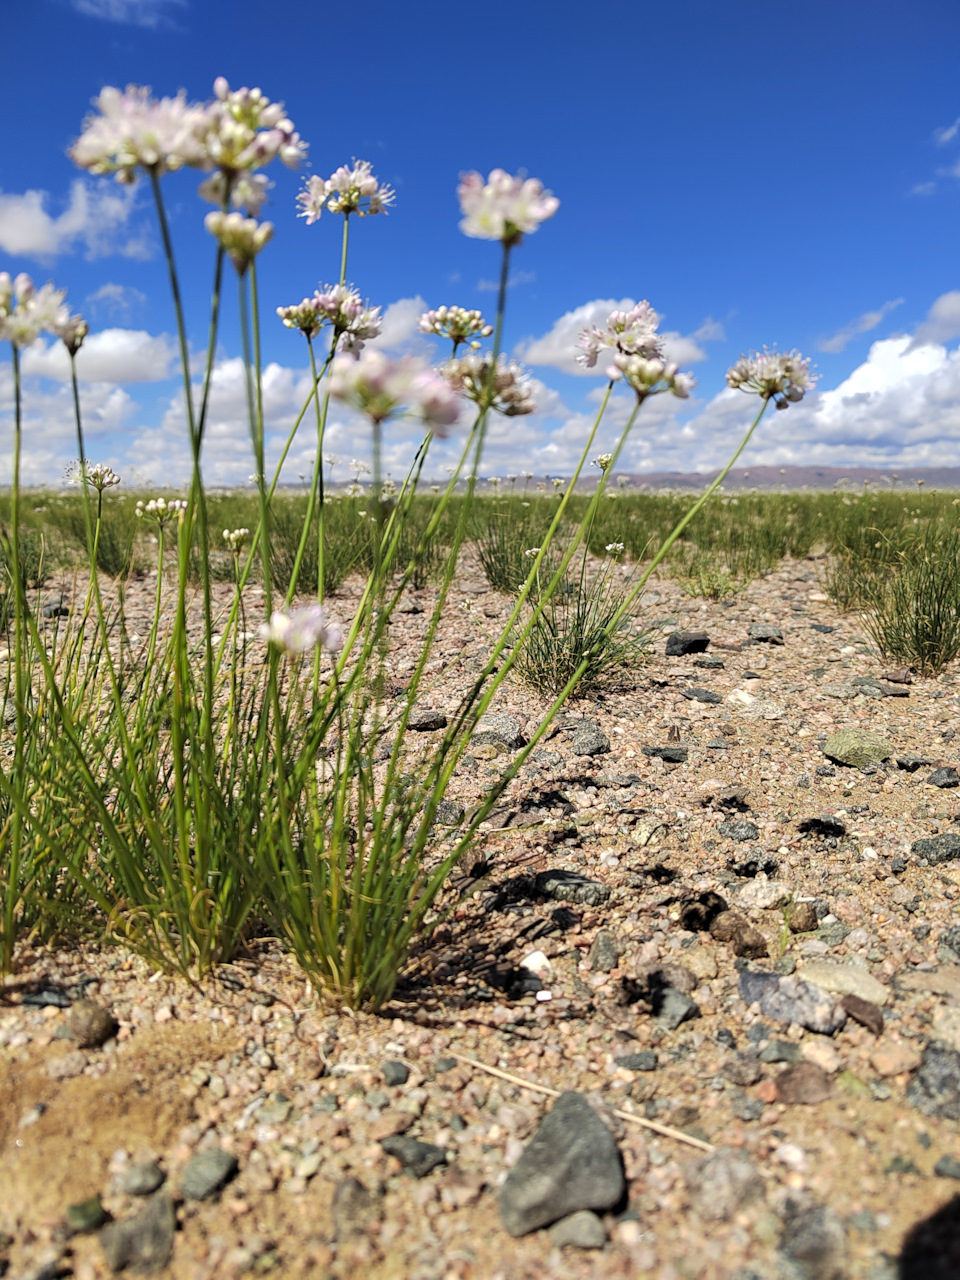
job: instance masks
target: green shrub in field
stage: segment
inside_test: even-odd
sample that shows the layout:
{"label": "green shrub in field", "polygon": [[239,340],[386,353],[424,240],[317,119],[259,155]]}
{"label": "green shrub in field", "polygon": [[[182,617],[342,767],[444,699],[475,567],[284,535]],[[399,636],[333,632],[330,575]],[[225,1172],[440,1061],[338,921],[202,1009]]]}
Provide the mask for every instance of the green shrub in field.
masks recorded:
{"label": "green shrub in field", "polygon": [[530,563],[525,554],[531,547],[540,545],[544,532],[548,527],[556,505],[543,498],[534,498],[529,501],[514,496],[487,500],[478,504],[475,525],[475,546],[484,574],[493,590],[513,595],[528,577]]}

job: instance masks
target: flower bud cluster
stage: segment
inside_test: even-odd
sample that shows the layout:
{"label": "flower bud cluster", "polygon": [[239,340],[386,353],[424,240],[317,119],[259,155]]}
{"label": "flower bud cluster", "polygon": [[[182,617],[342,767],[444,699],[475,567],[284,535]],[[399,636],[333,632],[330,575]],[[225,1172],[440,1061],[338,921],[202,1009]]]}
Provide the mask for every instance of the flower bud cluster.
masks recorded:
{"label": "flower bud cluster", "polygon": [[136,514],[137,518],[148,520],[162,528],[174,518],[182,521],[188,508],[187,500],[177,499],[169,501],[161,497],[147,501],[139,500],[136,505]]}
{"label": "flower bud cluster", "polygon": [[610,467],[613,461],[613,455],[610,453],[604,453],[592,460],[591,465],[597,467],[604,472]]}
{"label": "flower bud cluster", "polygon": [[121,483],[121,477],[114,472],[108,465],[102,463],[92,464],[88,462],[82,463],[78,460],[66,467],[65,478],[67,483],[79,486],[86,483],[100,492]]}
{"label": "flower bud cluster", "polygon": [[250,530],[247,528],[239,528],[232,530],[224,529],[222,535],[230,550],[235,554],[239,554],[240,550],[246,543],[250,536]]}
{"label": "flower bud cluster", "polygon": [[259,169],[278,157],[288,168],[295,168],[306,155],[306,146],[287,117],[282,103],[273,103],[259,88],[231,90],[228,82],[222,75],[214,81],[215,100],[205,108],[205,166],[214,167],[228,173]]}
{"label": "flower bud cluster", "polygon": [[334,342],[340,352],[359,353],[365,341],[376,337],[381,333],[382,319],[380,307],[366,306],[360,294],[351,286],[338,284],[323,286],[298,304],[277,308],[277,314],[286,327],[298,329],[311,339],[317,337],[325,323],[331,325],[334,331]]}
{"label": "flower bud cluster", "polygon": [[651,395],[668,391],[678,398],[688,398],[694,385],[693,375],[678,372],[678,366],[673,363],[666,363],[660,358],[649,358],[617,352],[614,358],[614,364],[606,371],[611,380],[622,380],[634,390],[641,401]]}
{"label": "flower bud cluster", "polygon": [[259,629],[260,637],[286,653],[297,654],[309,652],[319,646],[329,651],[335,651],[342,647],[343,637],[340,627],[330,622],[321,606],[313,605],[290,612],[273,612],[268,623],[262,624]]}
{"label": "flower bud cluster", "polygon": [[445,436],[449,427],[459,415],[459,403],[455,392],[446,379],[419,358],[410,356],[392,358],[377,350],[366,351],[356,359],[339,354],[332,364],[329,385],[331,394],[366,414],[374,423],[379,424],[405,410],[422,419],[436,435]]}
{"label": "flower bud cluster", "polygon": [[224,213],[220,211],[212,211],[206,217],[203,224],[228,254],[239,273],[243,274],[260,251],[272,237],[274,228],[271,222],[258,223],[254,218],[246,218],[239,212]]}
{"label": "flower bud cluster", "polygon": [[524,234],[536,231],[540,224],[554,215],[559,206],[559,200],[543,187],[539,180],[510,175],[500,168],[492,170],[486,182],[477,171],[462,174],[458,192],[463,218],[459,226],[465,234],[474,238],[498,240],[507,245],[519,244]]}
{"label": "flower bud cluster", "polygon": [[75,356],[89,332],[89,325],[80,315],[70,316],[65,322],[57,326],[56,331],[57,335],[63,342],[69,354]]}
{"label": "flower bud cluster", "polygon": [[731,388],[759,395],[766,400],[773,399],[777,409],[786,409],[789,404],[801,401],[805,393],[813,388],[817,376],[810,372],[810,362],[797,351],[782,353],[764,348],[763,352],[741,357],[728,371],[726,377],[727,385]]}
{"label": "flower bud cluster", "polygon": [[493,326],[487,323],[479,310],[446,305],[426,312],[419,317],[418,328],[420,333],[447,337],[453,342],[454,354],[460,344],[468,342],[475,348],[480,345],[475,339],[489,337],[494,333]]}
{"label": "flower bud cluster", "polygon": [[348,215],[355,213],[361,217],[385,212],[395,201],[395,192],[388,184],[382,183],[373,175],[371,162],[354,160],[353,167],[342,165],[326,180],[316,175],[311,176],[297,198],[301,215],[309,226],[319,219],[325,209],[330,212]]}
{"label": "flower bud cluster", "polygon": [[443,375],[452,387],[481,407],[491,408],[506,416],[517,416],[532,413],[536,408],[529,376],[519,364],[500,355],[494,367],[489,353],[476,353],[452,359],[443,368]]}
{"label": "flower bud cluster", "polygon": [[66,293],[49,283],[36,289],[30,276],[22,272],[13,279],[4,271],[0,276],[0,339],[8,339],[15,347],[22,348],[33,343],[42,331],[58,334],[70,319],[69,312],[64,303]]}
{"label": "flower bud cluster", "polygon": [[581,331],[577,343],[581,349],[576,358],[578,363],[589,369],[596,365],[601,349],[608,349],[625,354],[640,355],[650,359],[663,358],[663,338],[656,332],[661,318],[645,299],[628,311],[616,310],[610,313],[604,330],[596,326]]}

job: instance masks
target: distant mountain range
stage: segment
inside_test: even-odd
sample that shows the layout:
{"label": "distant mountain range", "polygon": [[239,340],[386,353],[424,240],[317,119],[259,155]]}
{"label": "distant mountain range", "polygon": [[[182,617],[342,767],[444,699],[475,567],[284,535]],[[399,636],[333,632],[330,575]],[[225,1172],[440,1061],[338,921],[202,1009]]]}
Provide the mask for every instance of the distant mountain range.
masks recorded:
{"label": "distant mountain range", "polygon": [[[925,489],[960,489],[960,467],[897,468],[893,469],[865,467],[835,467],[810,465],[779,468],[767,466],[737,467],[724,480],[726,490],[773,489],[802,490],[830,490],[844,482],[844,487],[862,488],[865,482],[881,488],[902,489],[917,488],[920,481]],[[627,475],[631,488],[664,489],[703,489],[720,473],[716,470],[709,473],[658,472]]]}

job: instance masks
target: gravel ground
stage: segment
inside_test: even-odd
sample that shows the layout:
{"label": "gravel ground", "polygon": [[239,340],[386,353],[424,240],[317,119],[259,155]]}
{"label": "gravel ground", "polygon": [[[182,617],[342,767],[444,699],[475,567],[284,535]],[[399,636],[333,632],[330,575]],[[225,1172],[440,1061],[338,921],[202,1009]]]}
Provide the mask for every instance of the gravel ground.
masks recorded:
{"label": "gravel ground", "polygon": [[[25,952],[0,1001],[0,1244],[11,1276],[94,1278],[124,1267],[185,1280],[254,1275],[470,1280],[638,1276],[710,1280],[935,1280],[960,1274],[960,1140],[960,808],[956,791],[960,710],[956,672],[903,684],[821,592],[815,560],[787,564],[725,606],[689,601],[667,580],[645,596],[655,648],[630,685],[573,705],[504,796],[442,904],[450,913],[412,959],[391,1003],[378,1017],[325,1010],[291,959],[266,940],[197,987],[153,973],[119,949]],[[468,563],[440,639],[420,705],[439,714],[452,709],[490,646],[475,619],[495,630],[507,607]],[[449,794],[451,831],[512,754],[511,733],[535,726],[545,704],[519,685],[506,685],[494,710],[505,717],[472,745]],[[427,619],[430,594],[412,598],[392,628],[391,676],[399,693]],[[703,630],[707,649],[667,657],[668,635]],[[136,631],[153,588],[127,596],[128,618]],[[408,734],[414,753],[438,730]],[[350,592],[332,602],[348,617]]]}

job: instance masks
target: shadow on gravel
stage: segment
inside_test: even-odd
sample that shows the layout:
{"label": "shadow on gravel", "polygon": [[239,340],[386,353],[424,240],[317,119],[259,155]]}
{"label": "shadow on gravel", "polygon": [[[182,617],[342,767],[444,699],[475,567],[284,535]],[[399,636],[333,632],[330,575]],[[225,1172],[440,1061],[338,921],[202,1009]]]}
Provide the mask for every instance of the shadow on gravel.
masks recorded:
{"label": "shadow on gravel", "polygon": [[931,1216],[916,1224],[906,1237],[897,1265],[897,1280],[956,1280],[960,1273],[960,1194]]}

